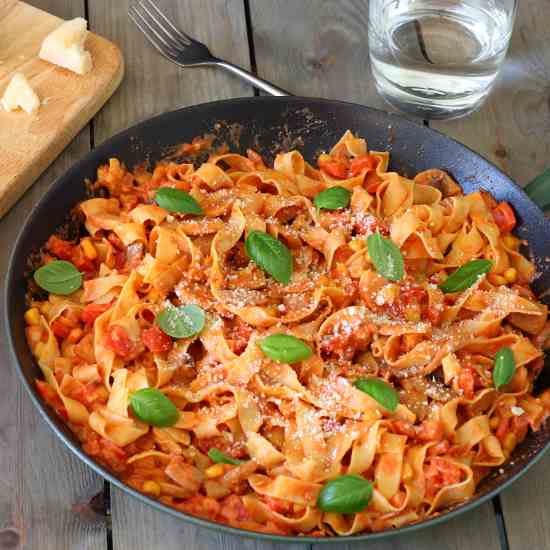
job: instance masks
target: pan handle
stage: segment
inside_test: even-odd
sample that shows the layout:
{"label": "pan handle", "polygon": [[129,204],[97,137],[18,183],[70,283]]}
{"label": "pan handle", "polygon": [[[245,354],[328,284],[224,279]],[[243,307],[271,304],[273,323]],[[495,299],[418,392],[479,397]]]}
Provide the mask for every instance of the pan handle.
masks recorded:
{"label": "pan handle", "polygon": [[525,193],[544,211],[550,207],[550,168],[549,168],[543,172],[526,185],[524,188]]}
{"label": "pan handle", "polygon": [[292,94],[272,84],[271,83],[256,76],[242,68],[229,62],[221,60],[216,60],[215,65],[235,75],[255,87],[273,96],[288,96]]}

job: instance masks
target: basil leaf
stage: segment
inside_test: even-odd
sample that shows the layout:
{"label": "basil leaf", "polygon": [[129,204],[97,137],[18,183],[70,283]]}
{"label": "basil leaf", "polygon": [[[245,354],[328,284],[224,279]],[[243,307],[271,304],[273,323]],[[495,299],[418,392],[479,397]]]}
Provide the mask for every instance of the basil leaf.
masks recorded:
{"label": "basil leaf", "polygon": [[279,333],[268,336],[259,342],[259,346],[263,353],[270,358],[278,362],[292,364],[306,359],[312,356],[313,352],[311,348],[303,341],[291,335]]}
{"label": "basil leaf", "polygon": [[281,242],[270,235],[264,232],[253,230],[249,234],[245,242],[245,248],[248,255],[255,263],[280,283],[289,284],[293,270],[293,261],[292,256],[288,248]]}
{"label": "basil leaf", "polygon": [[168,427],[173,425],[179,420],[179,413],[173,402],[160,391],[155,388],[143,388],[131,394],[129,400],[133,412],[138,419],[149,424],[160,427]]}
{"label": "basil leaf", "polygon": [[404,261],[400,249],[389,239],[384,237],[379,233],[374,233],[367,237],[368,254],[377,272],[388,280],[397,281],[401,280],[404,276]]}
{"label": "basil leaf", "polygon": [[526,194],[544,211],[550,206],[550,168],[549,168],[529,182],[523,189]]}
{"label": "basil leaf", "polygon": [[314,199],[315,206],[319,209],[324,209],[333,210],[347,207],[350,201],[351,192],[343,187],[335,186],[318,193]]}
{"label": "basil leaf", "polygon": [[184,191],[175,188],[165,187],[161,187],[156,191],[155,200],[160,207],[172,212],[187,213],[197,215],[203,215],[204,213],[202,208],[196,200],[191,195]]}
{"label": "basil leaf", "polygon": [[213,462],[217,463],[234,465],[238,465],[243,463],[244,461],[232,458],[224,453],[215,448],[211,448],[207,453],[209,457]]}
{"label": "basil leaf", "polygon": [[71,294],[77,290],[82,286],[82,275],[73,264],[67,261],[57,260],[44,265],[34,272],[34,280],[41,288],[51,293],[61,295],[67,295]]}
{"label": "basil leaf", "polygon": [[193,304],[184,306],[176,307],[172,306],[165,309],[157,315],[155,322],[166,334],[175,338],[186,338],[191,337],[201,332],[205,324],[205,312],[198,306]]}
{"label": "basil leaf", "polygon": [[473,285],[477,281],[480,276],[489,272],[493,265],[492,261],[484,259],[476,259],[468,262],[459,268],[448,277],[439,287],[444,293],[449,293],[461,291],[466,289]]}
{"label": "basil leaf", "polygon": [[343,475],[326,483],[320,491],[317,501],[317,507],[323,511],[346,514],[357,513],[365,509],[368,505],[372,497],[373,491],[373,486],[369,481],[357,475]]}
{"label": "basil leaf", "polygon": [[514,356],[512,350],[508,347],[504,347],[496,352],[493,373],[493,380],[495,387],[497,390],[511,381],[515,373],[516,366]]}
{"label": "basil leaf", "polygon": [[370,396],[386,409],[392,412],[395,411],[399,403],[399,397],[395,389],[389,384],[383,380],[376,378],[361,379],[361,378],[355,381],[353,385],[358,389]]}

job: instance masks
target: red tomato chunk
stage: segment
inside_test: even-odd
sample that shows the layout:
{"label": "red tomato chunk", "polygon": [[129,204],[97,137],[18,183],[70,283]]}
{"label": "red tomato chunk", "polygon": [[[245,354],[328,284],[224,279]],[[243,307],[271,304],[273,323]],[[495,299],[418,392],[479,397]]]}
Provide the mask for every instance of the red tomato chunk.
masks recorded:
{"label": "red tomato chunk", "polygon": [[146,348],[148,348],[153,353],[161,353],[169,351],[172,346],[172,339],[157,326],[156,325],[143,331],[141,335],[142,341]]}

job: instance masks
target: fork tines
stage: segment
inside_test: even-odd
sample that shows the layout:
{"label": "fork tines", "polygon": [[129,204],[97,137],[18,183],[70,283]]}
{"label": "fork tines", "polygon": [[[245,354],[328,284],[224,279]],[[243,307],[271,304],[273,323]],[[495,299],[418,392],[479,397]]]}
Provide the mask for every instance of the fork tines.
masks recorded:
{"label": "fork tines", "polygon": [[192,45],[203,45],[176,27],[160,9],[150,0],[139,0],[129,7],[128,14],[131,19],[140,29],[153,46],[164,55],[174,61],[186,48]]}

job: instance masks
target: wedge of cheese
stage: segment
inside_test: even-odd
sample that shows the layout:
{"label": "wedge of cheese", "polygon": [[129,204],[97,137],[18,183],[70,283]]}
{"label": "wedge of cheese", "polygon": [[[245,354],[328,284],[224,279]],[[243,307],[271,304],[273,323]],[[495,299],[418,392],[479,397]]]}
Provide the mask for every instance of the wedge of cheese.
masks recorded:
{"label": "wedge of cheese", "polygon": [[21,73],[15,73],[7,87],[1,100],[0,101],[3,107],[7,111],[13,111],[20,108],[29,113],[37,111],[40,105],[40,100],[38,96],[32,88],[25,76]]}
{"label": "wedge of cheese", "polygon": [[86,20],[82,18],[77,18],[62,23],[59,27],[50,33],[43,41],[39,55],[41,59],[65,68],[79,74],[84,74],[88,72],[92,69],[92,61],[90,53],[84,49],[84,44],[88,33]]}

